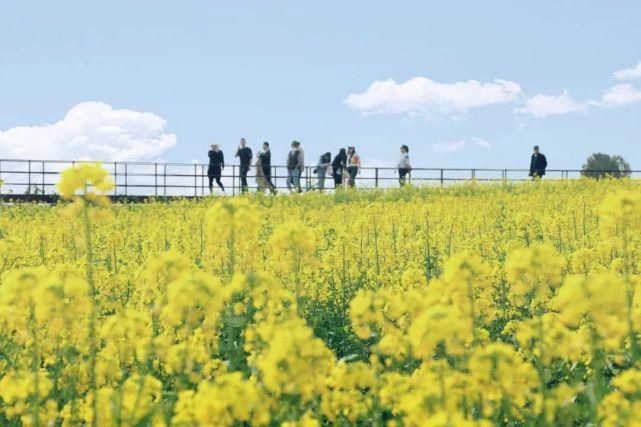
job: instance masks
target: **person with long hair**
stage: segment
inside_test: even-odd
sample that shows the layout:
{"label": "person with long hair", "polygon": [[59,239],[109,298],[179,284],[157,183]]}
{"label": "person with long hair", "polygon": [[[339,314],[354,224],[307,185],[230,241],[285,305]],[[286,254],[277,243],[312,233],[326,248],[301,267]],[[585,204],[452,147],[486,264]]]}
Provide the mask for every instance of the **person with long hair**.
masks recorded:
{"label": "person with long hair", "polygon": [[355,188],[355,183],[356,177],[360,170],[361,165],[360,156],[356,152],[355,147],[351,146],[353,147],[348,147],[347,156],[347,170],[349,177],[349,185],[351,188]]}
{"label": "person with long hair", "polygon": [[263,144],[263,150],[258,156],[258,160],[261,165],[261,173],[266,183],[269,187],[272,194],[276,194],[276,189],[271,179],[271,157],[270,144],[266,140]]}
{"label": "person with long hair", "polygon": [[267,188],[269,188],[268,182],[264,173],[262,160],[260,155],[256,158],[255,167],[255,179],[257,186],[257,192],[264,193]]}
{"label": "person with long hair", "polygon": [[335,188],[340,188],[343,183],[343,177],[345,169],[347,162],[347,156],[345,148],[341,148],[338,153],[334,158],[331,164],[332,168],[332,176],[334,180]]}
{"label": "person with long hair", "polygon": [[221,181],[222,170],[224,170],[224,156],[222,152],[217,144],[212,144],[210,149],[208,153],[209,161],[208,170],[208,174],[209,186],[210,194],[213,193],[213,181],[215,180],[218,186],[224,193],[225,191],[224,187]]}

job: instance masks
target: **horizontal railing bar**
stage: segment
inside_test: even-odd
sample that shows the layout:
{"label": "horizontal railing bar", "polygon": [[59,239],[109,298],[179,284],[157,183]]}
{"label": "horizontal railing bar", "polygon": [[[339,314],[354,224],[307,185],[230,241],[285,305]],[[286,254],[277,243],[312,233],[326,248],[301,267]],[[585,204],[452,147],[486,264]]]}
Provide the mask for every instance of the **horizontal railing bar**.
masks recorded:
{"label": "horizontal railing bar", "polygon": [[[451,169],[413,168],[412,172],[420,171],[431,172],[469,172],[473,171],[477,172],[507,172],[530,173],[529,169]],[[592,169],[588,171],[568,169],[547,169],[545,174],[556,173],[605,173],[628,174],[636,174],[641,173],[641,170],[602,170]],[[36,175],[59,175],[61,171],[44,171],[33,170],[30,172],[26,170],[7,170],[3,169],[1,174]],[[162,175],[170,177],[185,177],[192,178],[195,176],[206,178],[207,174],[179,173],[160,173],[157,175]],[[149,172],[126,172],[129,177],[137,176],[156,176],[156,174]],[[397,171],[397,168],[369,168],[361,167],[360,171],[377,170],[381,171],[384,170]],[[272,178],[286,178],[288,175],[272,175]],[[220,177],[238,177],[238,175],[223,175]],[[272,168],[285,169],[285,166],[272,166]],[[316,178],[316,174],[312,174],[310,178]],[[246,177],[255,177],[255,175],[248,175]],[[314,168],[310,166],[306,167],[310,169]],[[379,177],[380,180],[386,177]]]}
{"label": "horizontal railing bar", "polygon": [[[149,166],[162,166],[199,167],[207,167],[209,163],[190,163],[168,162],[119,161],[67,160],[46,160],[0,159],[0,162],[19,163],[48,164],[84,164],[99,163],[103,165],[120,166],[128,165]],[[464,171],[469,172],[473,171],[480,172],[529,172],[529,169],[516,168],[512,169],[498,168],[467,168],[447,167],[443,168],[435,167],[413,167],[411,171]],[[641,170],[590,169],[589,172],[612,173],[641,173]],[[359,170],[398,170],[398,167],[384,166],[378,167],[368,166],[362,166]],[[555,172],[569,172],[573,173],[586,172],[582,169],[546,169],[546,173]],[[269,167],[285,169],[287,165],[272,165]],[[31,171],[32,174],[42,175],[42,171]],[[305,166],[306,169],[312,169],[317,166]],[[226,165],[226,167],[239,166],[234,164]],[[57,173],[54,171],[44,171],[47,173]],[[13,172],[3,170],[2,172],[5,173]],[[192,174],[187,176],[195,176]]]}
{"label": "horizontal railing bar", "polygon": [[[202,196],[208,193],[208,163],[190,163],[135,161],[131,162],[103,161],[102,164],[113,177],[116,185],[109,195],[120,197],[153,197],[175,196],[186,197]],[[55,194],[56,179],[67,166],[96,162],[87,160],[44,160],[0,159],[0,178],[4,181],[0,191],[0,196],[7,197],[24,195],[28,197],[50,196]],[[406,177],[405,182],[414,183],[437,183],[444,184],[473,181],[480,182],[519,182],[528,181],[529,169],[437,167],[414,167]],[[359,175],[355,177],[356,186],[360,189],[388,188],[399,181],[396,167],[361,166]],[[548,180],[580,178],[584,174],[622,174],[639,177],[641,170],[618,170],[546,169]],[[224,186],[233,195],[242,192],[240,165],[229,164],[219,173]],[[317,190],[320,186],[317,174],[312,171],[316,166],[312,165],[303,167],[300,179],[300,188],[306,190]],[[272,183],[277,190],[289,189],[284,184],[289,177],[286,165],[270,165]],[[251,165],[245,176],[247,180],[247,190],[269,190],[257,183],[259,170],[255,165]],[[333,175],[329,166],[325,175],[325,189],[330,190],[334,189]],[[347,168],[342,168],[343,187],[349,179]],[[214,183],[213,188],[219,193],[218,186]]]}

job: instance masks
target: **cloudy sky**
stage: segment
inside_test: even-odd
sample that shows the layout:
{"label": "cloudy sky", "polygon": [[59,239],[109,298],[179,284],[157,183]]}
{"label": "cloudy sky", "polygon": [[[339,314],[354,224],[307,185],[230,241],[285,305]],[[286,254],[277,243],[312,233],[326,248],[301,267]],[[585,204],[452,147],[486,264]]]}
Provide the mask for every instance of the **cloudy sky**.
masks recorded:
{"label": "cloudy sky", "polygon": [[446,167],[526,167],[531,146],[538,143],[548,156],[551,168],[578,168],[590,153],[600,151],[622,155],[641,170],[641,4],[638,0],[599,1],[421,1],[337,0],[309,1],[262,0],[233,2],[120,0],[106,2],[25,0],[0,3],[0,158],[43,158],[117,160],[205,161],[208,144],[219,143],[231,156],[241,135],[256,149],[263,140],[271,141],[275,158],[284,158],[291,139],[302,140],[309,159],[347,145],[357,145],[365,164],[392,164],[401,143],[410,144],[413,166]]}

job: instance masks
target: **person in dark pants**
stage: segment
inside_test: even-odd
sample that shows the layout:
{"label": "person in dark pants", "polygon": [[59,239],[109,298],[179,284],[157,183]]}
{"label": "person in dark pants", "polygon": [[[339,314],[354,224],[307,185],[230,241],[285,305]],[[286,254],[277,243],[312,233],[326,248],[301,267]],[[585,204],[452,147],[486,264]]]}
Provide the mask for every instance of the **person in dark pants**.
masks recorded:
{"label": "person in dark pants", "polygon": [[409,149],[407,145],[402,145],[400,148],[400,152],[401,152],[398,164],[398,168],[399,180],[400,186],[404,186],[406,182],[406,177],[411,170],[411,166],[409,156]]}
{"label": "person in dark pants", "polygon": [[345,148],[341,148],[338,154],[334,158],[331,164],[332,168],[332,176],[334,180],[335,188],[341,188],[343,181],[343,174],[344,174],[347,161],[347,156]]}
{"label": "person in dark pants", "polygon": [[540,179],[546,174],[546,170],[548,163],[545,155],[540,152],[539,146],[533,146],[533,153],[531,157],[530,171],[529,175],[534,179]]}
{"label": "person in dark pants", "polygon": [[214,144],[210,146],[211,148],[208,153],[209,161],[208,171],[209,187],[210,193],[214,192],[213,191],[213,181],[215,180],[219,188],[225,193],[224,187],[221,181],[222,170],[224,170],[224,156],[218,145]]}
{"label": "person in dark pants", "polygon": [[272,183],[271,176],[271,157],[270,146],[268,142],[263,142],[263,151],[258,156],[261,162],[262,171],[266,181],[270,188],[271,193],[274,194],[276,193],[276,189],[274,184]]}
{"label": "person in dark pants", "polygon": [[292,148],[289,153],[287,159],[287,170],[288,174],[287,181],[287,186],[290,192],[297,191],[295,192],[301,193],[302,191],[300,183],[300,179],[303,171],[304,171],[304,153],[298,141],[294,140],[291,145]]}
{"label": "person in dark pants", "polygon": [[250,169],[253,155],[252,150],[246,146],[246,142],[245,138],[240,138],[240,144],[235,156],[239,158],[240,162],[240,169],[241,191],[244,193],[248,191],[247,175]]}

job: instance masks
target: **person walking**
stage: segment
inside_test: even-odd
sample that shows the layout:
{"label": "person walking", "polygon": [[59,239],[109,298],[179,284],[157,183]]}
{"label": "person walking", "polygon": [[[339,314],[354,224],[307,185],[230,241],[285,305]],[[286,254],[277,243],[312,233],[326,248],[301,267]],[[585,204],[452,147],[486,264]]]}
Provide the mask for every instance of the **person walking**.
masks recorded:
{"label": "person walking", "polygon": [[222,170],[224,170],[224,157],[223,152],[219,149],[219,145],[215,144],[212,144],[208,154],[209,159],[208,172],[209,188],[210,194],[213,193],[213,181],[215,180],[219,188],[225,193],[224,187],[221,181]]}
{"label": "person walking", "polygon": [[300,180],[301,174],[304,168],[304,153],[300,146],[300,142],[294,140],[291,145],[291,149],[287,158],[287,168],[288,172],[287,183],[287,188],[291,191],[295,188],[297,192],[301,193],[302,191],[300,184]]}
{"label": "person walking", "polygon": [[255,180],[257,187],[257,192],[264,194],[265,190],[269,187],[265,176],[263,172],[262,163],[260,156],[258,156],[255,165]]}
{"label": "person walking", "polygon": [[361,166],[360,156],[356,152],[355,147],[351,146],[353,147],[348,147],[347,156],[347,169],[349,176],[349,186],[354,189],[355,186],[355,180]]}
{"label": "person walking", "polygon": [[320,156],[318,164],[314,170],[314,172],[317,176],[318,180],[318,185],[319,191],[324,191],[324,186],[327,170],[331,163],[331,153],[328,152]]}
{"label": "person walking", "polygon": [[405,185],[406,181],[406,176],[411,172],[411,166],[409,156],[409,147],[406,145],[402,145],[400,148],[400,156],[398,164],[399,183],[401,187]]}
{"label": "person walking", "polygon": [[332,175],[334,182],[335,188],[340,188],[343,184],[343,177],[345,169],[347,162],[347,154],[345,149],[341,148],[338,153],[334,158],[331,164],[332,168]]}
{"label": "person walking", "polygon": [[531,157],[530,171],[529,174],[533,179],[533,180],[542,178],[546,174],[546,170],[548,163],[545,155],[541,153],[538,145],[533,147],[533,153]]}
{"label": "person walking", "polygon": [[271,179],[271,155],[270,146],[269,142],[263,142],[263,151],[257,156],[261,164],[261,171],[266,183],[269,187],[272,194],[276,194],[276,189]]}
{"label": "person walking", "polygon": [[235,157],[239,158],[240,162],[240,171],[241,191],[244,193],[248,191],[247,175],[250,169],[253,155],[252,150],[246,146],[246,142],[245,138],[241,138],[239,146],[237,151]]}

